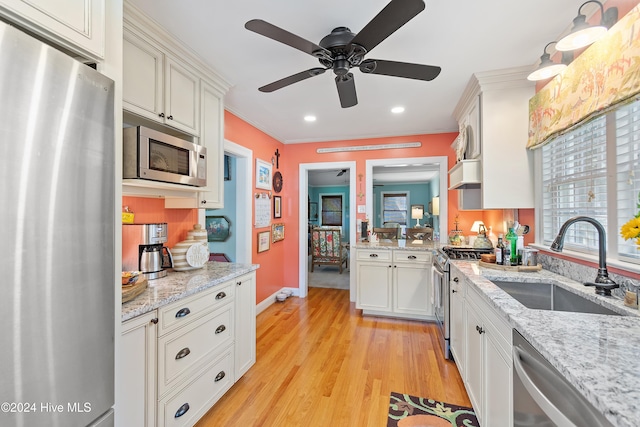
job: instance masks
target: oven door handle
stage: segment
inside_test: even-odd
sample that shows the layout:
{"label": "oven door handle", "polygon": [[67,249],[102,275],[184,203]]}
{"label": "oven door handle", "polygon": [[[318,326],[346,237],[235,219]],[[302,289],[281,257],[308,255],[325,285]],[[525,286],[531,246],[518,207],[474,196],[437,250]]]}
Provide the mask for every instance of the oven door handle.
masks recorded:
{"label": "oven door handle", "polygon": [[[540,371],[539,374],[549,378],[549,381],[553,381],[553,377],[546,367],[531,357],[527,357],[527,353],[514,345],[513,350],[513,366],[524,387],[543,412],[559,427],[578,427],[570,420],[558,409],[535,383],[527,371],[533,369]],[[528,364],[532,364],[529,368],[524,366]]]}
{"label": "oven door handle", "polygon": [[440,285],[444,280],[444,273],[439,269],[437,265],[434,265],[432,269],[435,275],[436,273],[440,278],[438,281],[434,280],[433,284],[434,288],[432,294],[434,306],[442,308],[443,304],[442,286]]}

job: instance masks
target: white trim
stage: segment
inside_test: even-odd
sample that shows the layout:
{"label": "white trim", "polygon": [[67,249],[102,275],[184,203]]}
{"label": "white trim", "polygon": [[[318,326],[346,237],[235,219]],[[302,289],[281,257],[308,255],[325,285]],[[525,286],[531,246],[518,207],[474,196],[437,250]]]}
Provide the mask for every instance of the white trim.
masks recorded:
{"label": "white trim", "polygon": [[365,151],[393,149],[414,148],[418,148],[422,146],[421,142],[410,142],[406,143],[402,143],[382,144],[375,145],[353,146],[323,148],[316,149],[317,154],[329,153],[342,152]]}
{"label": "white trim", "polygon": [[409,163],[439,164],[439,190],[440,194],[434,195],[440,197],[439,231],[440,239],[445,239],[448,235],[448,190],[447,186],[448,180],[448,158],[445,156],[435,156],[431,157],[402,158],[388,159],[384,159],[366,160],[366,214],[369,219],[373,219],[373,166],[398,165]]}
{"label": "white trim", "polygon": [[[348,219],[349,223],[349,241],[353,243],[357,242],[356,233],[356,161],[339,162],[303,163],[299,164],[299,296],[303,298],[307,297],[308,287],[308,203],[308,171],[313,170],[340,169],[347,169],[350,171],[349,176],[349,215]],[[355,269],[350,268],[350,301],[355,302]],[[349,256],[352,257],[353,251],[350,251]],[[351,266],[351,259],[348,264]]]}
{"label": "white trim", "polygon": [[236,190],[238,194],[236,206],[236,220],[237,226],[235,227],[236,243],[236,263],[252,264],[252,236],[251,232],[252,228],[251,221],[252,195],[253,151],[236,143],[225,139],[224,142],[224,152],[233,155],[236,159],[236,175],[237,180]]}

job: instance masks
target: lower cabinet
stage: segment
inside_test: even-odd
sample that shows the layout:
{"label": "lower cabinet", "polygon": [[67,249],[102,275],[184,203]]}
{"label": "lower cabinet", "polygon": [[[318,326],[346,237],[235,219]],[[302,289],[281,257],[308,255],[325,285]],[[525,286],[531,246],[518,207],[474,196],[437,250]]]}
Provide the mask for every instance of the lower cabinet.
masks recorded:
{"label": "lower cabinet", "polygon": [[481,425],[487,427],[509,427],[513,425],[512,370],[511,347],[511,328],[482,297],[472,284],[468,283],[455,267],[451,268],[451,349],[473,407]]}
{"label": "lower cabinet", "polygon": [[434,310],[431,298],[432,290],[431,274],[432,260],[432,255],[429,250],[419,251],[396,249],[356,249],[356,308],[362,309],[365,314],[384,315],[420,319],[433,319]]}
{"label": "lower cabinet", "polygon": [[123,378],[119,378],[119,386],[116,392],[116,426],[193,426],[219,399],[256,362],[255,281],[255,271],[185,298],[123,323],[122,345],[120,354]]}
{"label": "lower cabinet", "polygon": [[156,343],[158,316],[157,311],[153,311],[124,322],[122,326],[122,336],[120,342],[120,375],[116,380],[116,399],[115,408],[116,426],[156,427],[156,366],[157,362]]}

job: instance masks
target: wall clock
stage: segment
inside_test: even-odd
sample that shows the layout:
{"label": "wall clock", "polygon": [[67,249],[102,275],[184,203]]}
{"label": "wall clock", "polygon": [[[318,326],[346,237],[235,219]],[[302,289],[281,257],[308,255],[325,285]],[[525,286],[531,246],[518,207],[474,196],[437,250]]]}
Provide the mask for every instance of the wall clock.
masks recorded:
{"label": "wall clock", "polygon": [[282,175],[280,171],[276,171],[273,177],[273,188],[275,192],[275,193],[279,193],[282,189],[283,183],[283,179]]}

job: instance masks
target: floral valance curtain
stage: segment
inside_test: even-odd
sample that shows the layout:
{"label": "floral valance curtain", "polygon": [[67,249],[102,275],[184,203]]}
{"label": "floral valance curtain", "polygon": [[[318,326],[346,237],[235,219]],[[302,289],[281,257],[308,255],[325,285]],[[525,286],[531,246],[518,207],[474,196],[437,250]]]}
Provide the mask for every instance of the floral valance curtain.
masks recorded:
{"label": "floral valance curtain", "polygon": [[532,148],[540,146],[550,139],[580,123],[605,112],[614,105],[634,99],[640,94],[640,5],[638,5],[610,29],[606,36],[589,47],[565,69],[563,73],[557,76],[552,80],[530,100],[529,111],[529,134],[527,148]]}

